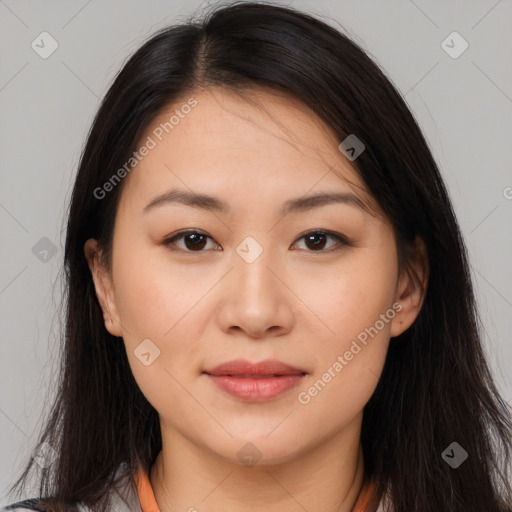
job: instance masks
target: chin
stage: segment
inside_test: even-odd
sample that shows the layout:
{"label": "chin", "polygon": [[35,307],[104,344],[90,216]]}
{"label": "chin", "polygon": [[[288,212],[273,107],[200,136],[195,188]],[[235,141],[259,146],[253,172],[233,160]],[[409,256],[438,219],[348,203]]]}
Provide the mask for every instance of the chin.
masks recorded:
{"label": "chin", "polygon": [[213,451],[222,458],[232,463],[250,468],[256,465],[260,467],[267,465],[273,466],[290,461],[299,456],[302,451],[306,450],[306,447],[299,446],[293,436],[289,435],[285,430],[279,434],[275,431],[269,435],[267,429],[266,431],[257,433],[252,431],[251,435],[236,435],[228,440],[220,446],[209,443],[209,449]]}

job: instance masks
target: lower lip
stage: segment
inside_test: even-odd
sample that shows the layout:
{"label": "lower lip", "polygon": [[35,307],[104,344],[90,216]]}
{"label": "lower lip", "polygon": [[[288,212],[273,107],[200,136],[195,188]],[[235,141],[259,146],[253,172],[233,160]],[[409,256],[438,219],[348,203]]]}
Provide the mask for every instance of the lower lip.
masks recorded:
{"label": "lower lip", "polygon": [[207,374],[210,379],[222,390],[235,397],[248,401],[256,401],[254,402],[269,400],[276,397],[298,385],[305,375],[291,375],[275,377],[244,378],[244,377],[225,376],[211,375]]}

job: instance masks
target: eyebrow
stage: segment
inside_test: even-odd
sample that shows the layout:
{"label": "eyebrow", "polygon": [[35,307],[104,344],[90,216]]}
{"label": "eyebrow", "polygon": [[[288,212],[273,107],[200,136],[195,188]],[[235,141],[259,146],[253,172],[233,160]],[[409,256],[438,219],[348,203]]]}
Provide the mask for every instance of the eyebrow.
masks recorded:
{"label": "eyebrow", "polygon": [[[177,189],[173,189],[155,197],[144,207],[143,212],[144,214],[157,207],[169,204],[182,204],[196,208],[224,213],[229,212],[230,208],[228,204],[220,199],[209,195]],[[306,196],[287,200],[282,206],[279,214],[283,216],[293,212],[303,212],[327,205],[332,204],[344,204],[355,207],[367,211],[362,200],[353,194],[341,192],[322,192],[314,195]]]}

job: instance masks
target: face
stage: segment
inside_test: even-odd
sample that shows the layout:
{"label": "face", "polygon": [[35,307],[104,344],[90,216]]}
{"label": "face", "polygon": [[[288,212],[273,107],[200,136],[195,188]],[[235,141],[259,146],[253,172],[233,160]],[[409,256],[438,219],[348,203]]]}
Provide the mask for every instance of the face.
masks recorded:
{"label": "face", "polygon": [[[357,173],[338,148],[339,142],[308,108],[286,97],[261,91],[250,96],[265,105],[264,109],[222,89],[213,88],[184,98],[154,120],[139,142],[151,148],[126,177],[116,217],[111,275],[99,264],[96,241],[88,240],[85,249],[99,297],[110,333],[123,337],[131,369],[142,392],[159,413],[163,435],[176,442],[185,442],[227,460],[243,463],[244,450],[267,464],[288,460],[351,431],[356,440],[364,406],[376,387],[386,356],[389,340],[409,327],[419,311],[418,293],[407,276],[398,272],[397,251],[392,227],[384,217],[365,211],[358,203],[372,200]],[[294,375],[252,378],[250,369],[240,370],[244,376],[213,377],[207,374],[220,364],[237,359],[252,363],[273,359],[295,368]],[[341,201],[303,200],[321,194],[340,194]],[[210,195],[216,200],[184,201],[184,194]],[[172,190],[180,192],[173,199],[160,197]],[[165,124],[177,109],[180,114],[171,125]],[[278,370],[267,367],[267,374],[277,375]]]}

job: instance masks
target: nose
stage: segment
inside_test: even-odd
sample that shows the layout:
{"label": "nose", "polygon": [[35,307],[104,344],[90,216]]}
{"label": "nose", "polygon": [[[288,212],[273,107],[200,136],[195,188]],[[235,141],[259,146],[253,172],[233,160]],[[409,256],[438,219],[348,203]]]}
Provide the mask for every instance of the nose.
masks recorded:
{"label": "nose", "polygon": [[264,251],[253,261],[246,259],[238,254],[233,255],[233,268],[224,279],[221,304],[217,312],[217,320],[222,330],[227,333],[242,332],[248,337],[255,339],[263,339],[287,334],[292,328],[295,320],[294,313],[294,303],[297,299],[286,283],[286,278],[284,270],[277,260],[269,256],[268,251]]}

